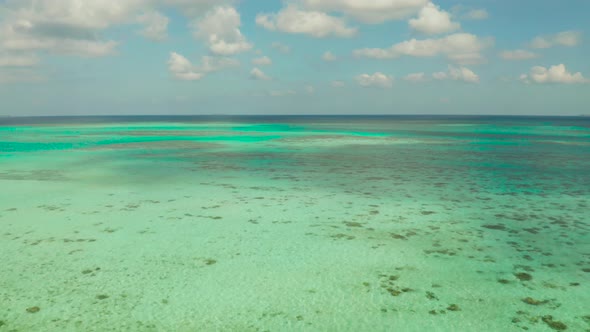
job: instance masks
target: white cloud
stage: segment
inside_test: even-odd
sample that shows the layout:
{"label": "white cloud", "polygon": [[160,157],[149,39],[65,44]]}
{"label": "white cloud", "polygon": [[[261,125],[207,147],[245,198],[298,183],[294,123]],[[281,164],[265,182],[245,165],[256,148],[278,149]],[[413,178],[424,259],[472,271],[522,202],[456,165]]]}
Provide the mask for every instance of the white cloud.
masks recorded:
{"label": "white cloud", "polygon": [[343,19],[331,16],[325,13],[316,11],[309,11],[301,10],[293,5],[289,5],[276,14],[258,14],[256,17],[256,24],[272,31],[280,31],[293,34],[306,34],[316,38],[322,38],[331,36],[340,37],[352,37],[357,33],[357,29],[348,27]]}
{"label": "white cloud", "polygon": [[30,67],[35,66],[39,63],[39,59],[36,55],[30,54],[4,54],[0,53],[0,67]]}
{"label": "white cloud", "polygon": [[268,91],[268,95],[274,97],[280,97],[292,95],[296,95],[297,94],[296,91],[292,90],[270,90],[272,91]]}
{"label": "white cloud", "polygon": [[5,0],[0,2],[0,50],[45,51],[52,53],[90,57],[103,56],[114,54],[119,43],[108,39],[103,36],[104,31],[117,25],[140,24],[144,26],[141,33],[148,38],[159,40],[166,38],[167,32],[168,18],[155,10],[161,6],[172,6],[177,8],[187,15],[194,17],[203,13],[214,6],[234,2],[233,0],[74,0]]}
{"label": "white cloud", "polygon": [[391,88],[393,84],[393,77],[384,74],[380,72],[377,72],[371,75],[367,74],[363,74],[356,76],[356,80],[359,85],[363,87],[374,87],[387,88]]}
{"label": "white cloud", "polygon": [[304,89],[307,94],[314,94],[315,92],[315,88],[311,85],[306,85]]}
{"label": "white cloud", "polygon": [[560,64],[558,65],[552,66],[548,69],[544,67],[540,66],[536,66],[532,68],[529,74],[524,74],[520,76],[521,80],[527,83],[533,82],[536,83],[555,83],[572,84],[589,83],[590,81],[584,77],[580,72],[574,73],[573,74],[567,70],[564,64]]}
{"label": "white cloud", "polygon": [[425,73],[423,72],[419,72],[421,73],[414,73],[408,74],[405,78],[404,76],[404,80],[416,83],[429,81],[428,80],[428,78],[427,78]]}
{"label": "white cloud", "polygon": [[279,42],[273,42],[271,45],[271,47],[277,50],[282,53],[288,53],[292,50],[291,49],[288,45],[283,44]]}
{"label": "white cloud", "polygon": [[531,59],[539,57],[539,55],[535,53],[525,50],[520,49],[516,50],[512,50],[504,51],[499,54],[500,57],[506,60],[524,60]]}
{"label": "white cloud", "polygon": [[[119,43],[104,36],[104,32],[117,25],[138,25],[143,26],[139,32],[147,38],[155,40],[162,40],[166,38],[169,19],[156,10],[161,7],[170,6],[178,8],[185,14],[193,18],[201,15],[215,6],[233,3],[234,0],[67,0],[0,0],[0,54],[16,54],[36,52],[44,52],[56,54],[87,57],[97,57],[115,54]],[[32,54],[29,59],[12,60],[2,59],[4,63],[13,65],[31,63],[36,54]],[[177,74],[186,78],[195,79],[198,75],[191,75],[189,71]]]}
{"label": "white cloud", "polygon": [[364,23],[375,24],[390,20],[397,20],[406,18],[416,13],[430,1],[428,0],[303,0],[301,1],[306,8],[328,12],[339,12],[344,14]]}
{"label": "white cloud", "polygon": [[0,84],[20,82],[39,82],[43,81],[47,78],[29,68],[19,67],[4,67],[0,69]]}
{"label": "white cloud", "polygon": [[[170,6],[174,7],[178,9],[185,15],[192,18],[199,16],[216,6],[232,5],[237,1],[231,0],[143,0],[144,2],[148,2]],[[130,1],[128,0],[122,0],[125,1]]]}
{"label": "white cloud", "polygon": [[239,28],[241,24],[240,14],[232,7],[226,6],[224,7],[217,7],[207,13],[204,18],[193,23],[195,30],[195,36],[200,39],[204,40],[208,45],[211,52],[215,54],[224,55],[232,55],[250,50],[252,46],[242,34]]}
{"label": "white cloud", "polygon": [[199,80],[209,73],[232,67],[240,65],[237,60],[225,57],[202,56],[201,61],[201,66],[194,66],[187,58],[175,52],[171,52],[168,64],[169,71],[173,74],[175,78],[182,80]]}
{"label": "white cloud", "polygon": [[437,80],[443,80],[448,79],[449,75],[445,72],[436,72],[432,74],[433,78]]}
{"label": "white cloud", "polygon": [[451,8],[451,12],[453,17],[468,20],[484,20],[489,18],[489,13],[484,9],[473,8],[461,5],[456,5]]}
{"label": "white cloud", "polygon": [[9,45],[15,49],[27,50],[44,49],[48,49],[53,53],[67,55],[85,57],[100,57],[115,54],[116,52],[116,48],[119,43],[114,41],[99,42],[87,40],[72,40],[49,39],[45,40],[41,40],[29,41],[32,42],[23,44],[15,43]]}
{"label": "white cloud", "polygon": [[204,73],[209,73],[222,70],[227,68],[239,66],[240,65],[239,61],[228,57],[212,56],[201,56],[201,65],[197,68]]}
{"label": "white cloud", "polygon": [[437,72],[432,75],[434,79],[439,80],[447,80],[447,79],[451,80],[462,81],[470,83],[479,83],[479,76],[469,69],[464,67],[456,67],[449,65],[447,72]]}
{"label": "white cloud", "polygon": [[171,52],[168,64],[169,71],[179,80],[198,80],[205,76],[201,73],[197,72],[197,68],[185,57],[175,52]]}
{"label": "white cloud", "polygon": [[429,39],[419,40],[413,39],[393,45],[389,48],[384,49],[376,48],[370,48],[355,50],[354,55],[358,57],[366,57],[380,59],[394,59],[402,56],[427,57],[432,57],[440,55],[444,55],[449,59],[460,64],[472,64],[484,62],[484,58],[481,52],[493,44],[493,39],[481,39],[474,35],[466,33],[457,33],[438,39]]}
{"label": "white cloud", "polygon": [[[43,51],[59,54],[93,57],[110,55],[115,53],[115,49],[118,43],[112,40],[107,40],[101,35],[105,30],[116,25],[138,23],[137,17],[140,12],[149,11],[160,2],[156,0],[84,1],[77,0],[7,0],[0,3],[0,11],[2,18],[0,25],[0,49],[8,50]],[[162,19],[158,22],[155,17],[142,16],[140,21],[148,25],[144,34],[152,36],[162,26]]]}
{"label": "white cloud", "polygon": [[463,17],[467,19],[474,20],[484,20],[488,18],[489,16],[488,12],[484,9],[475,9],[468,11]]}
{"label": "white cloud", "polygon": [[252,69],[250,73],[250,78],[256,80],[271,80],[271,77],[267,76],[263,71],[256,67]]}
{"label": "white cloud", "polygon": [[577,45],[581,42],[581,38],[582,34],[578,31],[565,31],[553,35],[549,35],[539,36],[535,38],[531,41],[530,46],[532,48],[540,49],[549,48],[557,46],[563,46],[572,47]]}
{"label": "white cloud", "polygon": [[427,34],[439,34],[451,32],[460,29],[460,24],[452,21],[449,13],[440,9],[440,7],[435,5],[431,2],[420,10],[418,18],[409,20],[409,24],[412,29]]}
{"label": "white cloud", "polygon": [[14,1],[8,1],[7,8],[10,17],[14,18],[19,22],[28,24],[32,27],[41,29],[45,29],[45,33],[57,35],[62,35],[70,33],[74,30],[79,30],[83,29],[92,30],[101,30],[113,25],[127,22],[132,15],[139,10],[146,7],[147,1],[141,0],[103,1],[59,0],[24,0]]}
{"label": "white cloud", "polygon": [[329,51],[327,51],[322,55],[322,59],[325,61],[331,62],[332,61],[336,61],[337,59],[337,57]]}
{"label": "white cloud", "polygon": [[331,86],[335,88],[341,88],[345,86],[345,82],[336,80],[331,82]]}
{"label": "white cloud", "polygon": [[137,21],[145,26],[141,33],[145,37],[152,40],[157,41],[161,41],[167,39],[167,29],[169,21],[169,18],[160,13],[161,12],[153,11],[138,16]]}
{"label": "white cloud", "polygon": [[6,53],[0,51],[0,84],[20,82],[37,82],[42,81],[46,78],[37,72],[37,66],[40,60],[35,54],[25,53]]}
{"label": "white cloud", "polygon": [[454,80],[457,80],[472,83],[478,83],[479,81],[479,76],[469,69],[464,67],[458,67],[449,66],[449,70],[450,78]]}
{"label": "white cloud", "polygon": [[263,56],[263,57],[256,58],[252,60],[252,64],[257,65],[263,66],[266,65],[270,65],[272,64],[272,60],[268,57],[267,56]]}

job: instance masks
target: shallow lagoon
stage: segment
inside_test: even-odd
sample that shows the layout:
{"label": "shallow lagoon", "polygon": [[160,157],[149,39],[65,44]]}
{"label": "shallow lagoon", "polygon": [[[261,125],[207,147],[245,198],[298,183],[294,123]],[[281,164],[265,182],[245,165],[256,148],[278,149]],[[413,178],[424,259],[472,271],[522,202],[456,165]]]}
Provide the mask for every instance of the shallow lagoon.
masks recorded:
{"label": "shallow lagoon", "polygon": [[0,259],[0,331],[393,331],[521,331],[590,330],[590,118],[372,117],[283,117],[191,118],[114,117],[110,118],[0,118]]}

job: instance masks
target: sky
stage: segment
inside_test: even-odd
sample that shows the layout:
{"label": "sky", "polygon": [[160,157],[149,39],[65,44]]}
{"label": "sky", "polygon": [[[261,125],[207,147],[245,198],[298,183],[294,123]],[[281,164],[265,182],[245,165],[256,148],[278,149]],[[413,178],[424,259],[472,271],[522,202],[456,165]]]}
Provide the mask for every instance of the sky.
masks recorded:
{"label": "sky", "polygon": [[590,33],[590,0],[435,0],[194,0],[0,0],[0,116],[72,115],[213,114],[496,114],[523,115],[590,115],[590,47],[585,39]]}

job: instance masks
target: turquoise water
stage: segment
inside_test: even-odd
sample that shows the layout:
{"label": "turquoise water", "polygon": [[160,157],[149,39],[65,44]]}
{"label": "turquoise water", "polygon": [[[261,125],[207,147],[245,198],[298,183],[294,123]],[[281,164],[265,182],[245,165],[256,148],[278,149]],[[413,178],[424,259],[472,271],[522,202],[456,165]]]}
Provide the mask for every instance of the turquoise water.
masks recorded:
{"label": "turquoise water", "polygon": [[137,118],[116,117],[112,118],[0,118],[0,331],[523,331],[590,331],[590,118],[376,117],[345,117]]}

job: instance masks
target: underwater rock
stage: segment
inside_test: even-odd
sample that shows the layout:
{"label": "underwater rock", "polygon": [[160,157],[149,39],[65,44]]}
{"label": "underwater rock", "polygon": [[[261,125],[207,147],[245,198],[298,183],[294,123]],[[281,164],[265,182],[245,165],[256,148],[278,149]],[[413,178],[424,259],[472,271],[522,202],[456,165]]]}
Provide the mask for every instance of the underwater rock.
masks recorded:
{"label": "underwater rock", "polygon": [[484,224],[486,225],[482,225],[481,227],[494,230],[501,230],[503,231],[507,229],[505,225],[503,224]]}
{"label": "underwater rock", "polygon": [[386,288],[387,292],[391,295],[395,297],[400,295],[401,293],[402,295],[402,291],[398,290],[394,288],[388,287],[390,288]]}
{"label": "underwater rock", "polygon": [[426,297],[430,300],[438,300],[438,298],[433,292],[429,291],[426,292]]}
{"label": "underwater rock", "polygon": [[517,278],[522,281],[529,281],[533,279],[532,275],[529,274],[524,272],[519,272],[514,274],[516,278]]}
{"label": "underwater rock", "polygon": [[551,315],[547,315],[542,317],[542,321],[546,323],[549,327],[555,330],[561,331],[567,329],[567,325],[562,322],[553,320],[553,318]]}
{"label": "underwater rock", "polygon": [[549,302],[549,300],[544,300],[542,301],[536,300],[530,297],[525,297],[527,298],[522,299],[522,303],[523,302],[530,305],[540,305],[545,304]]}
{"label": "underwater rock", "polygon": [[25,310],[29,313],[36,313],[40,311],[40,308],[37,306],[32,306],[34,307],[30,307]]}
{"label": "underwater rock", "polygon": [[458,305],[454,304],[452,304],[447,307],[447,310],[452,311],[459,311],[461,310]]}
{"label": "underwater rock", "polygon": [[394,233],[390,233],[391,237],[395,239],[406,240],[408,239],[404,236],[399,234]]}
{"label": "underwater rock", "polygon": [[362,227],[364,226],[360,223],[356,222],[344,222],[344,224],[348,227]]}

